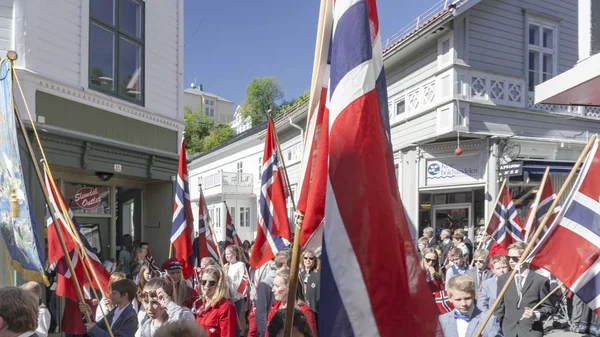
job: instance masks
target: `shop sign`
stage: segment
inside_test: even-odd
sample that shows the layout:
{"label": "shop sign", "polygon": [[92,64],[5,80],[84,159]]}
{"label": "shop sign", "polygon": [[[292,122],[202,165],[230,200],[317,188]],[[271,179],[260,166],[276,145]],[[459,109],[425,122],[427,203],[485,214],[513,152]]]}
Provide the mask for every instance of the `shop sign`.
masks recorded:
{"label": "shop sign", "polygon": [[89,210],[95,209],[95,208],[99,207],[102,201],[102,197],[97,188],[91,187],[83,187],[76,191],[74,198],[75,203],[82,209]]}
{"label": "shop sign", "polygon": [[517,162],[512,162],[505,164],[503,164],[499,165],[498,173],[499,177],[504,177],[521,176],[523,173],[523,161],[515,161]]}
{"label": "shop sign", "polygon": [[480,166],[480,159],[478,155],[471,156],[460,156],[430,160],[426,162],[426,186],[437,185],[444,185],[461,183],[462,184],[479,182],[482,177],[483,171]]}

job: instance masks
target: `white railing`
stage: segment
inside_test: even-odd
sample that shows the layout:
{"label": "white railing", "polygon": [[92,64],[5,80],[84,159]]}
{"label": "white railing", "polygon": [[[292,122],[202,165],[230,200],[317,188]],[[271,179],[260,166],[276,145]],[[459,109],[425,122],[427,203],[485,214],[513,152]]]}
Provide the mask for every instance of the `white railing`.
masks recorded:
{"label": "white railing", "polygon": [[524,79],[515,77],[503,76],[485,72],[460,69],[457,69],[458,86],[457,91],[459,95],[468,100],[489,104],[510,106],[515,107],[525,107],[525,92],[526,88]]}
{"label": "white railing", "polygon": [[534,92],[529,92],[528,98],[528,102],[527,107],[530,109],[549,112],[554,113],[568,113],[578,115],[583,117],[596,118],[600,119],[600,107],[585,106],[567,105],[541,104],[535,104],[534,96]]}
{"label": "white railing", "polygon": [[248,187],[253,188],[252,174],[243,173],[227,172],[217,172],[211,175],[203,177],[203,189],[209,189],[214,187],[223,186],[231,186]]}

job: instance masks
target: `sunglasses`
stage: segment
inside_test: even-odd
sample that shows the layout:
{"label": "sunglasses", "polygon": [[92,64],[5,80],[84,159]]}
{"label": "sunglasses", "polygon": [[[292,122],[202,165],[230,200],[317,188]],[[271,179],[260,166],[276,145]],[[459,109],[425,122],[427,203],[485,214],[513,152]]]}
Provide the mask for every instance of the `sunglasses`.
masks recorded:
{"label": "sunglasses", "polygon": [[206,286],[208,284],[209,287],[215,287],[217,285],[217,281],[212,280],[208,281],[210,280],[201,280],[200,282],[202,286]]}
{"label": "sunglasses", "polygon": [[520,256],[507,256],[508,259],[515,262],[518,262],[520,258]]}
{"label": "sunglasses", "polygon": [[438,261],[435,259],[424,258],[426,262],[430,263],[434,263]]}
{"label": "sunglasses", "polygon": [[315,257],[310,257],[306,256],[305,255],[304,260],[309,260],[314,261],[315,259]]}
{"label": "sunglasses", "polygon": [[487,261],[483,260],[475,260],[475,263],[479,263],[483,264]]}

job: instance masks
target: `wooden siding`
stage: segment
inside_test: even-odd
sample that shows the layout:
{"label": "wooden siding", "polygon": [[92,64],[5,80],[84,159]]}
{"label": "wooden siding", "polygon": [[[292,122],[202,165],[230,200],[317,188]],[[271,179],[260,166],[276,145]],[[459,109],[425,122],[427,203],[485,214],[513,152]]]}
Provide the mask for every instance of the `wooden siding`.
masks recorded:
{"label": "wooden siding", "polygon": [[568,118],[563,115],[548,113],[531,113],[502,110],[474,105],[470,106],[469,120],[469,132],[506,136],[516,136],[540,138],[552,139],[579,140],[583,141],[587,140],[589,135],[600,132],[600,123],[594,121]]}
{"label": "wooden siding", "polygon": [[557,72],[560,73],[572,68],[577,61],[577,0],[484,0],[468,11],[469,31],[469,64],[476,68],[516,76],[525,76],[525,35],[526,31],[524,10],[535,12],[559,19],[558,54]]}
{"label": "wooden siding", "polygon": [[434,43],[429,44],[418,52],[413,54],[400,62],[396,62],[393,66],[386,68],[386,74],[388,86],[388,93],[390,98],[401,90],[414,85],[434,75],[437,69],[437,40],[434,40]]}
{"label": "wooden siding", "polygon": [[403,148],[412,143],[432,137],[436,135],[436,110],[430,112],[404,123],[392,127],[391,132],[391,140],[393,149],[398,150]]}
{"label": "wooden siding", "polygon": [[13,28],[13,0],[0,0],[0,52],[3,58],[5,56],[7,51],[13,48],[13,36],[12,32]]}

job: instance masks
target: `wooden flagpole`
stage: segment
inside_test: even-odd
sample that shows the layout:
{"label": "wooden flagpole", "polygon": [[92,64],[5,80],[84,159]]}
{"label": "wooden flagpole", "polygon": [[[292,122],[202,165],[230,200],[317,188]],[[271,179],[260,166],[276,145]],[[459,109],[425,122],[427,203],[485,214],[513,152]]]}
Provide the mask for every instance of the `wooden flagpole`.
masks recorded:
{"label": "wooden flagpole", "polygon": [[[574,177],[579,167],[595,142],[598,136],[593,135],[589,140],[562,186],[555,199],[550,207],[550,210],[554,210],[559,202],[562,196],[566,191],[571,181]],[[483,330],[500,301],[505,294],[516,274],[517,270],[515,268],[509,276],[504,286],[499,293],[496,300],[489,311],[475,336],[480,337],[483,331]],[[553,213],[552,211],[548,211],[541,222],[520,258],[518,265],[521,265],[526,259],[533,248],[537,239]]]}
{"label": "wooden flagpole", "polygon": [[525,226],[526,230],[524,243],[525,242],[527,243],[531,233],[532,228],[531,227],[535,220],[535,215],[539,207],[539,204],[541,200],[541,197],[546,181],[548,178],[550,168],[548,165],[540,184],[534,203],[535,209],[530,211],[530,215]]}
{"label": "wooden flagpole", "polygon": [[[494,216],[494,211],[502,195],[503,190],[506,185],[507,180],[505,177],[504,179],[499,190],[498,189],[498,194],[495,203],[493,204],[493,208],[491,213],[486,223],[484,230],[484,235],[486,233],[491,221]],[[477,250],[481,249],[481,248],[483,244],[483,240],[481,240],[478,245]],[[473,266],[475,258],[474,255],[471,261],[470,266]]]}
{"label": "wooden flagpole", "polygon": [[[34,152],[30,141],[27,135],[27,131],[16,106],[13,94],[13,106],[15,107],[14,112],[24,139],[26,147],[34,168],[35,173],[41,186],[43,196],[50,209],[50,214],[55,226],[54,226],[66,262],[74,282],[79,302],[84,303],[84,296],[75,272],[61,232],[56,224],[58,224],[53,207],[50,202],[49,196],[47,192],[44,180],[42,175]],[[13,80],[14,78],[14,62],[17,58],[17,54],[13,51],[9,51],[7,54],[11,64],[11,70],[13,73]],[[92,322],[89,312],[84,312],[87,323],[92,323]]]}

